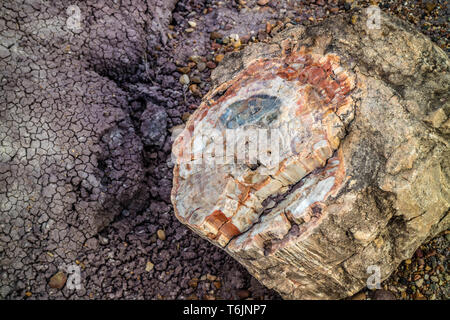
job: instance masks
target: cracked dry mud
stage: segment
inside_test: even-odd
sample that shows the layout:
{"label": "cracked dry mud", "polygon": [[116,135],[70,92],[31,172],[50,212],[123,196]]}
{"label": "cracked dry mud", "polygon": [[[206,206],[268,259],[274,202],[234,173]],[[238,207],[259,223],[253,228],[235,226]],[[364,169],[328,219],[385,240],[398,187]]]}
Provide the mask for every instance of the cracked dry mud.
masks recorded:
{"label": "cracked dry mud", "polygon": [[[182,116],[191,106],[200,104],[199,98],[190,94],[178,81],[177,62],[193,54],[207,55],[209,35],[217,26],[232,21],[236,11],[234,3],[223,9],[207,13],[199,24],[203,29],[184,37],[185,42],[178,47],[167,36],[169,22],[179,31],[183,29],[189,18],[203,16],[205,7],[217,7],[217,1],[18,1],[7,0],[0,3],[0,298],[13,299],[113,299],[124,298],[133,299],[240,298],[245,297],[279,299],[277,293],[262,286],[238,263],[226,253],[192,233],[175,219],[170,199],[172,180],[170,128],[183,123]],[[242,19],[229,30],[235,32],[256,30],[265,19],[284,16],[286,5],[276,2],[270,10],[242,13],[255,19]],[[62,284],[67,278],[59,272],[63,265],[78,265],[81,269],[81,290],[72,290]],[[201,75],[203,94],[209,90],[209,69]],[[77,11],[78,6],[82,19],[80,28],[72,28]],[[156,237],[160,230],[164,230],[164,237]],[[295,14],[296,10],[288,8],[288,15]]]}

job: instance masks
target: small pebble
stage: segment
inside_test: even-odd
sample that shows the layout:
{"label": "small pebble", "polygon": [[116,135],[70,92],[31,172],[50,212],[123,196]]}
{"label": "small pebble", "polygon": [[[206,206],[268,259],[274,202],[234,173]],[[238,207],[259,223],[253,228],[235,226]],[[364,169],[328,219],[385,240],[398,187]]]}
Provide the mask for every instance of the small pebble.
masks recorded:
{"label": "small pebble", "polygon": [[206,66],[211,69],[217,68],[216,67],[217,65],[213,62],[212,61],[208,61],[206,64]]}
{"label": "small pebble", "polygon": [[192,83],[199,84],[201,83],[201,78],[198,76],[191,76],[190,80],[191,80]]}
{"label": "small pebble", "polygon": [[196,278],[192,278],[194,279],[189,280],[188,285],[191,287],[195,289],[198,285],[198,279]]}
{"label": "small pebble", "polygon": [[240,40],[241,40],[241,43],[245,44],[249,42],[250,38],[250,35],[245,35],[243,36],[242,36]]}
{"label": "small pebble", "polygon": [[242,44],[240,39],[236,39],[238,40],[233,41],[233,47],[235,48],[239,48]]}
{"label": "small pebble", "polygon": [[266,34],[265,30],[259,30],[258,33],[257,37],[259,41],[262,41],[268,37],[267,32]]}
{"label": "small pebble", "polygon": [[239,298],[243,300],[244,299],[248,298],[250,296],[250,292],[249,290],[241,289],[243,290],[238,290],[237,294]]}
{"label": "small pebble", "polygon": [[210,38],[211,40],[222,39],[223,37],[223,35],[221,33],[213,31],[213,32],[210,33]]}
{"label": "small pebble", "polygon": [[337,7],[334,7],[330,8],[330,10],[331,13],[335,13],[339,12],[339,8]]}
{"label": "small pebble", "polygon": [[378,290],[376,290],[373,296],[373,299],[376,300],[396,300],[396,299],[395,295],[391,292],[386,290],[380,289]]}
{"label": "small pebble", "polygon": [[264,6],[268,4],[269,2],[269,0],[258,0],[257,3],[259,6]]}
{"label": "small pebble", "polygon": [[437,5],[435,4],[437,3],[431,2],[427,2],[425,5],[426,11],[429,13],[435,9]]}
{"label": "small pebble", "polygon": [[182,117],[182,121],[185,122],[190,118],[191,114],[192,113],[186,112],[184,113],[183,113]]}
{"label": "small pebble", "polygon": [[416,286],[418,287],[422,287],[424,281],[423,277],[422,279],[417,279],[419,280],[415,281]]}
{"label": "small pebble", "polygon": [[212,281],[214,281],[218,278],[215,276],[210,274],[206,274],[208,275],[206,276],[207,280]]}
{"label": "small pebble", "polygon": [[223,60],[224,56],[223,54],[219,54],[215,56],[215,62],[218,63],[219,63]]}
{"label": "small pebble", "polygon": [[418,290],[414,295],[414,299],[417,300],[427,300]]}
{"label": "small pebble", "polygon": [[189,66],[186,66],[182,67],[178,67],[177,70],[181,73],[186,74],[190,72],[190,68]]}
{"label": "small pebble", "polygon": [[432,256],[431,259],[432,268],[434,269],[436,268],[438,263],[437,264],[437,260],[435,256]]}
{"label": "small pebble", "polygon": [[423,257],[423,252],[420,248],[418,249],[417,249],[415,253],[416,257],[421,258]]}
{"label": "small pebble", "polygon": [[206,64],[204,62],[201,62],[197,63],[197,69],[201,72],[205,70],[206,68]]}
{"label": "small pebble", "polygon": [[202,58],[199,56],[197,55],[193,55],[189,57],[189,61],[196,63],[199,63],[200,62]]}
{"label": "small pebble", "polygon": [[145,269],[146,272],[150,272],[154,267],[154,265],[151,261],[147,261]]}
{"label": "small pebble", "polygon": [[99,236],[99,243],[102,245],[107,245],[109,243],[109,239],[105,237],[101,236]]}
{"label": "small pebble", "polygon": [[190,91],[196,96],[200,97],[202,96],[201,92],[198,87],[197,84],[193,84],[189,86]]}
{"label": "small pebble", "polygon": [[166,235],[164,230],[160,229],[157,231],[157,235],[159,239],[163,241],[166,240]]}
{"label": "small pebble", "polygon": [[270,22],[266,22],[266,33],[270,34],[272,30],[272,24]]}
{"label": "small pebble", "polygon": [[51,288],[58,289],[62,289],[64,286],[67,280],[67,277],[65,273],[61,271],[60,271],[51,277],[49,283],[48,283]]}
{"label": "small pebble", "polygon": [[181,84],[186,85],[188,85],[190,81],[189,78],[189,76],[185,74],[183,74],[180,78],[180,80],[179,80]]}

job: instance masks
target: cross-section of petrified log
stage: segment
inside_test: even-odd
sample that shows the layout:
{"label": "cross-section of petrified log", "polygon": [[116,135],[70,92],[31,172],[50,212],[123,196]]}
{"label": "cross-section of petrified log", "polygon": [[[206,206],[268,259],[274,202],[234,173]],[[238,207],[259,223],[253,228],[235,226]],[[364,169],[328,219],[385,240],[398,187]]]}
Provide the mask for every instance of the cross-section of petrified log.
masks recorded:
{"label": "cross-section of petrified log", "polygon": [[[257,60],[235,78],[213,91],[201,106],[174,147],[180,163],[176,170],[175,199],[178,208],[186,208],[187,210],[177,210],[178,216],[182,221],[204,232],[206,236],[224,246],[234,237],[248,230],[259,218],[265,207],[265,201],[275,195],[281,195],[313,170],[323,167],[336,149],[345,131],[345,122],[353,117],[354,102],[349,95],[354,86],[353,80],[339,65],[339,58],[333,54],[318,55],[304,49],[278,58]],[[220,97],[216,97],[219,91],[225,91]],[[189,210],[195,204],[197,210]],[[197,190],[186,193],[182,190]]]}
{"label": "cross-section of petrified log", "polygon": [[215,86],[205,98],[174,143],[173,150],[175,161],[172,200],[177,218],[203,237],[223,248],[246,267],[255,277],[287,298],[340,298],[354,293],[367,284],[368,270],[380,270],[380,280],[384,279],[427,238],[449,227],[449,157],[448,138],[450,133],[448,115],[449,61],[445,53],[407,25],[382,14],[379,29],[367,23],[365,14],[361,13],[356,20],[344,15],[311,28],[295,27],[275,36],[270,43],[254,45],[227,57],[212,75]]}

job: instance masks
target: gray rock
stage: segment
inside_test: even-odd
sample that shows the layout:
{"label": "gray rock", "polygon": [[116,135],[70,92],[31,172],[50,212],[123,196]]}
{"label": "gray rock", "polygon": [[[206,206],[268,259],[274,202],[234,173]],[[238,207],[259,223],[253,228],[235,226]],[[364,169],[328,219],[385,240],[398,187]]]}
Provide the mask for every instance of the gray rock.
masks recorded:
{"label": "gray rock", "polygon": [[141,117],[141,125],[140,129],[142,134],[143,140],[144,145],[162,147],[164,143],[167,133],[167,124],[168,116],[164,108],[159,106],[154,105],[149,103],[146,109],[143,113]]}

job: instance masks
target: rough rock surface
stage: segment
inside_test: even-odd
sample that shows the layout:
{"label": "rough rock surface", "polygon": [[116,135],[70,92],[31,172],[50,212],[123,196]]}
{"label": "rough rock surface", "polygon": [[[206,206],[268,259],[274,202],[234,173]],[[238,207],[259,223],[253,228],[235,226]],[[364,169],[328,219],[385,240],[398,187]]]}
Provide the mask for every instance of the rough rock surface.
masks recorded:
{"label": "rough rock surface", "polygon": [[[449,210],[450,128],[449,112],[450,63],[446,54],[424,36],[405,23],[382,13],[380,29],[369,29],[365,13],[353,16],[343,15],[312,27],[293,27],[276,36],[270,43],[253,45],[240,52],[227,55],[212,75],[214,86],[175,142],[173,149],[176,160],[172,200],[177,218],[203,237],[223,248],[261,282],[289,299],[342,298],[353,294],[366,285],[369,266],[379,266],[382,280],[387,278],[402,260],[409,258],[421,243],[450,226]],[[207,160],[222,154],[216,146],[232,142],[228,135],[229,130],[246,129],[272,129],[282,127],[285,122],[291,123],[279,145],[280,162],[266,161],[262,155],[273,150],[264,146],[255,159],[241,155],[251,148],[246,143],[235,149],[221,162]]]}

